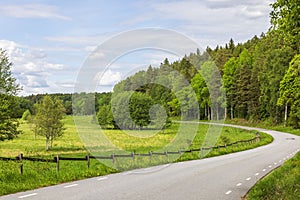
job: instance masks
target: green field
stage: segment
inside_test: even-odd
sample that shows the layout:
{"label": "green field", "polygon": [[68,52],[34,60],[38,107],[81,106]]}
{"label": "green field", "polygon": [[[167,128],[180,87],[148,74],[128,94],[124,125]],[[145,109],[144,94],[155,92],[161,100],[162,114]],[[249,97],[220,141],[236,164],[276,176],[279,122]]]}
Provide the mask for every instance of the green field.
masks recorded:
{"label": "green field", "polygon": [[[13,161],[0,161],[0,195],[12,193],[65,182],[112,173],[124,170],[150,166],[170,162],[175,162],[201,158],[199,152],[183,153],[180,158],[177,154],[173,156],[155,155],[150,161],[149,157],[137,157],[134,161],[129,158],[117,158],[114,163],[110,160],[103,164],[97,160],[91,160],[91,165],[88,170],[86,161],[60,161],[60,171],[56,173],[56,167],[55,163],[48,163],[23,161],[24,172],[23,176],[19,174],[19,167],[20,163]],[[181,125],[174,124],[162,133],[155,130],[129,131],[124,132],[120,130],[105,130],[101,139],[105,138],[124,152],[147,153],[150,151],[158,152],[162,152],[166,150],[174,150],[193,148],[198,148],[209,144],[222,145],[234,142],[238,140],[247,140],[255,137],[255,132],[225,127],[221,131],[221,135],[215,143],[213,139],[208,137],[207,130],[214,132],[221,129],[213,126],[190,124]],[[90,153],[86,150],[85,146],[92,150],[92,154],[105,155],[110,155],[113,151],[110,146],[106,147],[104,142],[97,143],[96,140],[89,144],[84,145],[82,141],[86,135],[94,136],[99,134],[100,129],[89,129],[86,125],[87,120],[92,118],[85,118],[81,120],[83,124],[77,123],[78,128],[84,132],[79,135],[74,125],[73,118],[69,116],[64,119],[66,129],[64,135],[53,143],[53,149],[49,151],[45,151],[45,139],[39,136],[35,137],[28,123],[21,123],[21,129],[25,132],[14,140],[8,141],[0,142],[0,156],[5,157],[15,157],[22,152],[26,156],[32,156],[52,159],[57,154],[67,157],[83,157]],[[248,149],[272,142],[272,137],[265,134],[261,133],[261,141],[257,143],[235,146],[213,151],[202,156],[204,157],[215,156]],[[182,134],[177,134],[180,129]],[[175,143],[171,147],[169,143]]]}

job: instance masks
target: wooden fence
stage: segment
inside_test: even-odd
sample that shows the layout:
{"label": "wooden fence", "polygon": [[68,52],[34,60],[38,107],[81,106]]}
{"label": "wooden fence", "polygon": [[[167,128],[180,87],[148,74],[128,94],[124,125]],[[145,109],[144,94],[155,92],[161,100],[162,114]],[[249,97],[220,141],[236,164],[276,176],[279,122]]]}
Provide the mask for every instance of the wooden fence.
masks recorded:
{"label": "wooden fence", "polygon": [[200,152],[201,158],[203,158],[204,151],[208,151],[216,150],[220,151],[223,148],[225,148],[233,146],[246,145],[256,143],[260,141],[260,134],[257,133],[255,137],[251,139],[247,140],[242,140],[227,144],[210,147],[203,147],[194,149],[184,150],[172,151],[158,152],[154,152],[150,151],[149,153],[138,154],[140,153],[122,154],[114,154],[114,153],[109,156],[94,156],[88,155],[84,157],[79,158],[71,157],[65,157],[57,155],[52,159],[48,159],[33,157],[26,157],[21,154],[13,158],[4,157],[0,157],[0,160],[7,161],[15,161],[20,163],[19,168],[20,174],[23,174],[23,165],[22,160],[37,162],[46,162],[50,163],[51,162],[56,163],[56,167],[57,173],[59,170],[59,165],[60,161],[86,161],[87,163],[87,167],[90,168],[90,160],[93,159],[105,159],[112,160],[112,163],[115,163],[116,158],[132,158],[134,161],[135,157],[148,157],[152,159],[154,155],[162,156],[166,156],[168,159],[168,155],[172,155],[176,154],[181,156],[184,153]]}

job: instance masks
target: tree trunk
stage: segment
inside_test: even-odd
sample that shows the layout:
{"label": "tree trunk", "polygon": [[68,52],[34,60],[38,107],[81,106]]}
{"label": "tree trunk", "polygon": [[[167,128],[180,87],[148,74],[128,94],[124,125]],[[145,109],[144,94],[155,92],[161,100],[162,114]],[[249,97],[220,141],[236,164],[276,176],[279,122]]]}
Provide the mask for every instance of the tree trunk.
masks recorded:
{"label": "tree trunk", "polygon": [[224,112],[224,118],[226,121],[227,117],[227,107],[225,105]]}
{"label": "tree trunk", "polygon": [[217,103],[216,110],[216,115],[218,121],[219,119],[219,105]]}
{"label": "tree trunk", "polygon": [[284,125],[286,128],[287,124],[288,110],[288,105],[286,102],[285,107],[285,112]]}
{"label": "tree trunk", "polygon": [[46,151],[50,150],[49,149],[49,138],[46,138]]}
{"label": "tree trunk", "polygon": [[233,110],[233,106],[231,106],[230,110],[231,108],[231,119],[235,118],[234,117]]}
{"label": "tree trunk", "polygon": [[207,107],[207,116],[208,120],[211,120],[210,109],[208,105]]}

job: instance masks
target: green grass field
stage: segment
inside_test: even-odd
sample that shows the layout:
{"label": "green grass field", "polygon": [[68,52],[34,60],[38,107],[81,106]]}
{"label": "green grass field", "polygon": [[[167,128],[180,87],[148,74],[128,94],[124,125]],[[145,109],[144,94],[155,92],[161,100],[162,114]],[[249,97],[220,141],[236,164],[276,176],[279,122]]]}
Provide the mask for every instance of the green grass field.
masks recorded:
{"label": "green grass field", "polygon": [[[91,160],[91,167],[88,169],[85,161],[60,161],[60,171],[56,172],[55,163],[48,163],[23,161],[24,171],[23,175],[19,174],[19,163],[14,161],[0,161],[0,195],[2,195],[75,180],[118,172],[120,170],[125,170],[156,165],[169,162],[175,162],[201,158],[200,152],[184,153],[179,159],[179,155],[171,156],[157,155],[151,160],[147,157],[137,157],[134,161],[129,158],[117,158],[113,165],[110,159],[107,166],[96,160]],[[181,126],[178,124],[173,124],[170,128],[164,131],[164,133],[153,130],[133,131],[133,130],[124,132],[120,130],[105,130],[101,139],[105,138],[124,152],[147,153],[151,151],[163,152],[165,150],[175,150],[191,148],[198,148],[210,144],[221,145],[239,140],[247,140],[255,137],[254,132],[226,127],[224,127],[219,138],[214,143],[214,138],[207,137],[207,131],[210,130],[213,134],[218,128],[205,125],[186,124]],[[101,155],[105,153],[109,155],[114,149],[104,146],[108,143],[92,139],[92,143],[84,145],[83,141],[90,141],[83,138],[86,136],[96,136],[100,130],[94,129],[89,129],[85,120],[89,120],[92,118],[85,118],[81,120],[83,124],[77,123],[78,128],[83,132],[79,136],[72,117],[69,116],[64,119],[66,129],[64,135],[53,142],[53,149],[49,151],[45,151],[45,139],[40,136],[35,137],[28,123],[22,123],[20,127],[25,132],[14,140],[8,141],[0,142],[0,156],[5,157],[15,157],[22,152],[26,156],[30,156],[46,158],[52,158],[58,154],[67,157],[83,157],[89,153],[84,146],[86,146],[95,153]],[[271,142],[273,137],[261,133],[261,141],[257,143],[236,146],[224,149],[216,150],[208,153],[204,157],[215,156],[248,149],[263,145]],[[182,134],[177,134],[180,129]],[[168,144],[175,143],[172,145]]]}

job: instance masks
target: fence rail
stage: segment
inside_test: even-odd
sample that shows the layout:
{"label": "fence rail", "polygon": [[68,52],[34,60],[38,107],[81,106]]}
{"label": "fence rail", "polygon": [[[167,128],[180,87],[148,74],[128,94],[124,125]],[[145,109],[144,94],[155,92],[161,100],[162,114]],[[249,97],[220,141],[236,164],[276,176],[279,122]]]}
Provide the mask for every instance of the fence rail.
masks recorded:
{"label": "fence rail", "polygon": [[180,155],[184,153],[200,152],[202,157],[203,151],[212,150],[220,150],[221,148],[225,148],[236,145],[237,146],[240,144],[250,144],[255,143],[260,141],[260,135],[258,132],[255,137],[251,139],[247,140],[242,140],[227,144],[209,147],[203,147],[195,149],[181,150],[176,151],[154,152],[150,151],[149,153],[142,153],[120,154],[114,154],[114,153],[109,156],[96,156],[88,155],[84,157],[79,158],[73,157],[65,157],[57,155],[52,159],[48,159],[33,157],[24,157],[23,154],[19,154],[18,156],[9,158],[10,157],[0,157],[0,160],[5,161],[13,161],[20,162],[20,174],[24,173],[23,172],[23,165],[22,160],[37,162],[47,162],[52,163],[50,162],[56,163],[56,170],[59,171],[59,162],[62,161],[85,161],[87,162],[87,166],[89,169],[90,165],[90,159],[105,159],[110,160],[114,163],[116,158],[132,158],[134,161],[135,157],[150,157],[151,160],[153,156],[153,155],[164,156],[168,157],[168,155],[173,155],[177,154]]}

